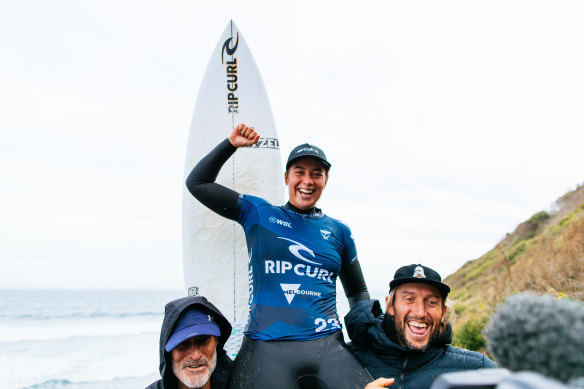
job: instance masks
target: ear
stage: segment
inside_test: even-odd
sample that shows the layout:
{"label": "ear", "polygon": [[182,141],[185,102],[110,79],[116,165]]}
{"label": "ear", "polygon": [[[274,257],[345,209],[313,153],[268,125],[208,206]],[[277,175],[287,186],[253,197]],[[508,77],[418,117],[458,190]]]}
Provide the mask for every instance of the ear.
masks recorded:
{"label": "ear", "polygon": [[389,315],[393,316],[395,315],[395,311],[394,307],[390,305],[389,295],[388,297],[387,295],[385,299],[386,307],[386,311]]}
{"label": "ear", "polygon": [[441,323],[444,323],[446,317],[447,307],[446,305],[445,305],[443,310],[441,319]]}
{"label": "ear", "polygon": [[288,171],[285,171],[284,174],[285,184],[288,185]]}

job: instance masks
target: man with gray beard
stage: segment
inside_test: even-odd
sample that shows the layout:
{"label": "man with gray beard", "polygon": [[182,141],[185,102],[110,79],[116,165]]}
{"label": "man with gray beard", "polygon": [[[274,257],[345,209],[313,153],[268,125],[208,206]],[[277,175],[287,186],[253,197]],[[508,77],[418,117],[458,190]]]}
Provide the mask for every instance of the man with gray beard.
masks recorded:
{"label": "man with gray beard", "polygon": [[223,389],[227,387],[232,367],[232,361],[227,355],[223,348],[225,343],[231,334],[232,327],[227,320],[216,307],[201,296],[181,298],[168,303],[165,308],[165,315],[161,330],[160,343],[160,363],[159,368],[162,378],[150,385],[146,389]]}
{"label": "man with gray beard", "polygon": [[497,367],[495,363],[480,353],[450,346],[452,339],[452,329],[448,319],[446,301],[450,288],[442,282],[439,274],[431,268],[418,264],[413,264],[399,268],[390,284],[390,292],[385,302],[386,310],[384,315],[377,300],[362,301],[355,304],[345,318],[347,332],[353,343],[348,345],[351,350],[376,381],[369,384],[365,389],[371,389],[391,386],[400,389],[425,389],[431,386],[434,378],[442,373],[465,370]]}

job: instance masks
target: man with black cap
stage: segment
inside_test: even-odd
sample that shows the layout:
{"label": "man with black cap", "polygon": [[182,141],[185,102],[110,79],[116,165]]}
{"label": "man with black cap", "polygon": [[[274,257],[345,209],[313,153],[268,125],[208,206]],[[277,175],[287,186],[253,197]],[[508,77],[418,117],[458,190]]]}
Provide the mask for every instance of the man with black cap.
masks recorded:
{"label": "man with black cap", "polygon": [[241,349],[236,357],[229,389],[271,388],[356,388],[360,389],[372,380],[344,343],[336,307],[336,278],[340,278],[351,306],[358,301],[370,299],[357,257],[356,247],[349,227],[325,214],[316,206],[327,184],[330,164],[321,148],[305,143],[293,149],[287,161],[284,181],[288,187],[289,201],[283,205],[272,205],[264,199],[247,194],[241,194],[214,182],[221,168],[238,148],[251,146],[258,142],[259,136],[254,129],[244,124],[238,124],[231,134],[195,166],[186,181],[187,189],[203,204],[220,215],[237,222],[244,228],[249,254],[250,314]]}
{"label": "man with black cap", "polygon": [[[395,378],[395,386],[401,389],[422,389],[430,387],[435,377],[446,372],[484,368],[497,368],[495,363],[480,353],[450,346],[452,339],[452,328],[448,319],[446,301],[450,288],[442,282],[439,274],[430,268],[417,263],[399,268],[390,284],[390,292],[386,300],[386,311],[383,315],[378,300],[363,301],[356,304],[344,318],[348,334],[353,342],[350,346],[352,351],[374,378]],[[383,387],[379,379],[378,385],[370,384],[367,389]]]}
{"label": "man with black cap", "polygon": [[159,368],[162,379],[151,384],[147,389],[184,389],[188,388],[219,389],[226,388],[233,363],[223,348],[225,343],[231,334],[232,327],[228,321],[214,305],[207,301],[204,296],[181,298],[168,303],[165,308],[165,315],[162,326],[160,340],[160,363]]}

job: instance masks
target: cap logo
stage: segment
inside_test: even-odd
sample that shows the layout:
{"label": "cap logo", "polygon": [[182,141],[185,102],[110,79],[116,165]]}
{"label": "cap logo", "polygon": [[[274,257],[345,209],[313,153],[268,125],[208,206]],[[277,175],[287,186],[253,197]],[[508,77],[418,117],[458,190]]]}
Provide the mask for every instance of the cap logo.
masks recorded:
{"label": "cap logo", "polygon": [[207,314],[209,323],[214,323],[213,319],[211,315],[208,315]]}
{"label": "cap logo", "polygon": [[301,149],[296,152],[297,154],[305,151],[311,151],[317,153],[315,154],[319,154],[318,150],[317,150],[313,148],[305,148]]}
{"label": "cap logo", "polygon": [[423,268],[421,266],[417,266],[414,270],[414,272],[412,277],[417,278],[426,278]]}

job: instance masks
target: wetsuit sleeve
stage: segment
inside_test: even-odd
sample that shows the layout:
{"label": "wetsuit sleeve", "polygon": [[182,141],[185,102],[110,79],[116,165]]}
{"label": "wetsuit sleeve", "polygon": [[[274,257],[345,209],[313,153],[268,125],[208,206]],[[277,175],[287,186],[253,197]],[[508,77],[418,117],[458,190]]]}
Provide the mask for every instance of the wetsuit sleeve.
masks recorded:
{"label": "wetsuit sleeve", "polygon": [[345,265],[342,268],[339,277],[343,286],[344,292],[348,299],[350,308],[359,301],[365,300],[369,300],[370,296],[368,291],[358,259],[356,258],[351,264]]}
{"label": "wetsuit sleeve", "polygon": [[186,185],[190,193],[204,205],[221,216],[228,218],[232,220],[236,220],[239,212],[237,206],[239,194],[232,190],[215,182],[220,170],[226,161],[234,154],[237,149],[230,143],[228,139],[225,139],[207,155],[197,163],[189,175],[186,180]]}
{"label": "wetsuit sleeve", "polygon": [[343,258],[341,270],[339,275],[345,294],[348,299],[350,308],[359,301],[366,300],[370,298],[360,265],[358,260],[356,247],[350,228],[342,222],[340,222],[341,230],[342,228],[344,242],[341,256]]}

